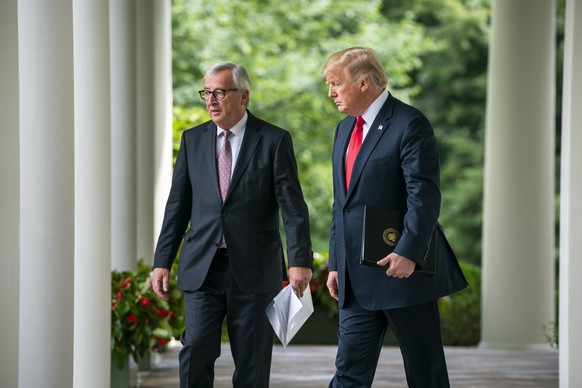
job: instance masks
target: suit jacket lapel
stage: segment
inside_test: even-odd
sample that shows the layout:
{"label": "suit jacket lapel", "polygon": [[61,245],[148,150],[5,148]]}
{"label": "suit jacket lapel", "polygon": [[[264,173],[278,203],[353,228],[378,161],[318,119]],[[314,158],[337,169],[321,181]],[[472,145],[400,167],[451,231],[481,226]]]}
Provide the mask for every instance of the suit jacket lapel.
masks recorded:
{"label": "suit jacket lapel", "polygon": [[205,127],[202,136],[202,141],[203,147],[196,148],[202,152],[201,158],[207,162],[207,166],[212,185],[215,189],[216,194],[220,199],[220,191],[218,175],[216,146],[217,136],[217,126],[210,120]]}
{"label": "suit jacket lapel", "polygon": [[356,118],[350,115],[349,119],[345,120],[340,126],[337,140],[338,153],[337,151],[336,156],[335,165],[337,166],[336,170],[338,175],[338,180],[340,185],[342,189],[340,191],[343,196],[346,192],[346,167],[345,165],[346,161],[345,157],[348,146],[349,141],[355,125]]}
{"label": "suit jacket lapel", "polygon": [[237,160],[235,166],[225,201],[229,198],[230,194],[241,178],[261,138],[260,125],[258,119],[249,112],[248,113],[248,118],[243,139]]}
{"label": "suit jacket lapel", "polygon": [[[394,102],[393,98],[390,94],[387,100],[382,107],[371,126],[362,144],[362,146],[356,158],[353,169],[349,187],[347,193],[347,198],[349,198],[359,179],[365,165],[372,152],[383,135],[388,131],[392,114]],[[345,176],[344,178],[344,187],[345,185]]]}

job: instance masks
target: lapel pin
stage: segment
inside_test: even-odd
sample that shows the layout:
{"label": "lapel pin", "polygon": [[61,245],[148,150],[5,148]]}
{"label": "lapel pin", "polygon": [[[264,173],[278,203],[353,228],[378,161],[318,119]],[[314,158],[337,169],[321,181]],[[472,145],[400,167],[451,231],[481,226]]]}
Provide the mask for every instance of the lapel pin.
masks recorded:
{"label": "lapel pin", "polygon": [[380,131],[383,130],[383,125],[379,125],[377,129],[378,130]]}

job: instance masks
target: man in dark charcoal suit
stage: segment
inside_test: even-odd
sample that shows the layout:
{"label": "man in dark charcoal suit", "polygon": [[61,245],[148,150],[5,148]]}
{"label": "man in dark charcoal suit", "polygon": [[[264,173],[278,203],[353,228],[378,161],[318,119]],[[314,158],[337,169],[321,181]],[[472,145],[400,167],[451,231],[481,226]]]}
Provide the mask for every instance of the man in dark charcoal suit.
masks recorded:
{"label": "man in dark charcoal suit", "polygon": [[[437,221],[440,209],[439,158],[433,129],[425,116],[418,110],[398,100],[386,90],[387,78],[376,54],[369,48],[351,48],[332,54],[322,71],[329,86],[329,94],[340,112],[348,115],[336,128],[332,160],[334,197],[330,243],[328,287],[331,295],[338,300],[340,310],[336,372],[329,387],[371,387],[386,330],[390,326],[399,344],[403,356],[408,386],[422,388],[450,386],[441,337],[437,299],[465,288],[467,283]],[[392,253],[385,257],[378,257],[379,268],[360,265],[364,208],[367,204],[395,211],[403,215],[403,232]],[[431,277],[413,274],[416,264],[421,264],[436,225],[436,242],[437,272]]]}
{"label": "man in dark charcoal suit", "polygon": [[181,338],[183,345],[180,355],[180,387],[213,387],[215,361],[220,355],[221,328],[225,315],[235,368],[233,387],[268,387],[274,334],[264,310],[281,287],[285,269],[279,226],[280,212],[285,226],[289,268],[288,278],[295,292],[301,297],[312,275],[312,257],[307,209],[300,187],[291,136],[288,132],[256,117],[247,110],[250,97],[250,82],[246,70],[238,64],[225,62],[215,65],[204,76],[204,89],[198,92],[205,101],[211,120],[184,132],[175,165],[172,185],[156,250],[151,280],[154,291],[163,298],[167,298],[170,269],[181,243],[177,287],[184,291],[186,328]]}

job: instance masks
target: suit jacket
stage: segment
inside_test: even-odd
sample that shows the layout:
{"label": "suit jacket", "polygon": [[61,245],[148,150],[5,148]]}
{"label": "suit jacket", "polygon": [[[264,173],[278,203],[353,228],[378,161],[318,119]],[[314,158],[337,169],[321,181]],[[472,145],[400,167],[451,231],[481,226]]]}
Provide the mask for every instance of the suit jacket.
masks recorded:
{"label": "suit jacket", "polygon": [[393,251],[421,264],[438,218],[441,198],[439,184],[439,158],[433,130],[427,118],[418,110],[389,95],[364,140],[355,162],[349,188],[345,189],[345,154],[356,119],[350,115],[340,122],[336,129],[333,153],[333,176],[334,198],[330,244],[329,269],[339,271],[339,304],[342,308],[345,298],[346,271],[348,271],[355,298],[363,308],[373,310],[397,308],[427,302],[457,291],[467,286],[458,262],[439,225],[437,235],[437,268],[435,276],[429,277],[414,274],[405,280],[387,276],[385,270],[359,264],[361,249],[364,206],[371,205],[398,211],[404,215],[404,231]]}
{"label": "suit jacket", "polygon": [[299,183],[296,163],[290,134],[284,130],[257,118],[248,111],[248,119],[242,144],[224,203],[221,199],[218,179],[216,145],[216,126],[211,120],[184,132],[174,168],[173,181],[155,254],[154,267],[170,268],[182,242],[178,270],[178,288],[188,291],[197,290],[202,284],[224,233],[233,274],[241,290],[247,293],[262,293],[280,289],[284,273],[284,261],[279,226],[280,212],[283,216],[286,233],[288,260],[290,266],[312,267],[312,256],[309,231],[308,212]]}

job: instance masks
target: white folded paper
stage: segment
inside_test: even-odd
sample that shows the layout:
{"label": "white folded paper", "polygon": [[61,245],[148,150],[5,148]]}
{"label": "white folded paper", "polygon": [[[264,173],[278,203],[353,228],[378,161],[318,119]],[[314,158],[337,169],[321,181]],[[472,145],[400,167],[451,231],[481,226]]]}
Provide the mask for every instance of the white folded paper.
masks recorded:
{"label": "white folded paper", "polygon": [[284,347],[286,347],[308,318],[314,311],[311,295],[309,287],[304,291],[302,298],[297,297],[291,286],[292,285],[288,285],[280,291],[266,309],[267,316],[276,334]]}

